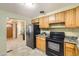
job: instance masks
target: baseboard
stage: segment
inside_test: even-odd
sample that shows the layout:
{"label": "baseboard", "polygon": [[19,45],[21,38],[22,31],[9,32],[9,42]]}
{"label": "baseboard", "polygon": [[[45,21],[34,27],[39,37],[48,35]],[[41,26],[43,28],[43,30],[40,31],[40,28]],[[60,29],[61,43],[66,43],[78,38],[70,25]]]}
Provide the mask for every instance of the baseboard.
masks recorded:
{"label": "baseboard", "polygon": [[2,53],[4,54],[0,53],[0,56],[6,56],[6,53]]}

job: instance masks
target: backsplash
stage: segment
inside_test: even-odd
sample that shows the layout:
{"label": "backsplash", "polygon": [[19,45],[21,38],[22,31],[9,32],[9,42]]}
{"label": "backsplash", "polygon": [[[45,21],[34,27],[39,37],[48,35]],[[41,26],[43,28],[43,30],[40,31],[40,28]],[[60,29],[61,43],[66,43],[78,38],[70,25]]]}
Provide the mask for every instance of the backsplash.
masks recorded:
{"label": "backsplash", "polygon": [[68,36],[74,36],[79,37],[79,28],[74,29],[66,28],[53,28],[51,29],[41,29],[41,34],[43,32],[50,33],[50,31],[55,32],[65,32],[65,35]]}
{"label": "backsplash", "polygon": [[65,32],[65,35],[68,36],[75,36],[79,37],[79,28],[74,29],[62,28],[57,29],[59,28],[55,29],[57,28],[53,29],[55,28],[51,29],[50,30],[50,31],[57,32],[57,31],[60,32]]}
{"label": "backsplash", "polygon": [[54,28],[50,29],[41,29],[41,34],[43,32],[50,33],[50,31],[55,32],[65,32],[65,35],[68,36],[73,36],[78,37],[77,41],[77,45],[79,48],[79,28],[72,29],[64,28]]}
{"label": "backsplash", "polygon": [[39,33],[41,33],[45,32],[49,37],[50,33],[50,29],[41,29],[41,32]]}

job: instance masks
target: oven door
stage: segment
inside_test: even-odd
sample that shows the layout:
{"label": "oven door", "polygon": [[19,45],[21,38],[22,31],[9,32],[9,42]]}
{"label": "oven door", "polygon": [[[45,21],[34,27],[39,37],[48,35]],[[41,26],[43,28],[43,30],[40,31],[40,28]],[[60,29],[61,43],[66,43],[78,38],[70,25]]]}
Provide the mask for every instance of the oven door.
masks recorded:
{"label": "oven door", "polygon": [[47,40],[46,43],[46,54],[48,55],[52,55],[50,56],[54,55],[63,56],[64,54],[64,43],[62,42],[58,42]]}

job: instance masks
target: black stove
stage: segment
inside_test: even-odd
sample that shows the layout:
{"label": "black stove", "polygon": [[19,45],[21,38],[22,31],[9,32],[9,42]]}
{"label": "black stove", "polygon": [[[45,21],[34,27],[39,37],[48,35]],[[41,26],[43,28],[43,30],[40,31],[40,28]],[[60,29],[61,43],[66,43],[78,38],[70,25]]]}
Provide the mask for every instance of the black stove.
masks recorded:
{"label": "black stove", "polygon": [[50,56],[64,56],[64,43],[65,33],[63,32],[50,32],[50,37],[47,37],[46,40],[46,54]]}

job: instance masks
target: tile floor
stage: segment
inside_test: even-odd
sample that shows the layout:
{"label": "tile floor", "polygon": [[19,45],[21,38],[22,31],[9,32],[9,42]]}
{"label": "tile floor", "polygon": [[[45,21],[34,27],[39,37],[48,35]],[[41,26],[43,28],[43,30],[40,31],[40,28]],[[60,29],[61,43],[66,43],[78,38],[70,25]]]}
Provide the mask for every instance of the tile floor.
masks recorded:
{"label": "tile floor", "polygon": [[16,39],[12,39],[11,41],[11,39],[7,41],[7,51],[11,50],[13,50],[9,52],[8,51],[7,56],[45,56],[47,55],[43,52],[37,49],[32,49],[28,47],[27,47],[25,42],[22,38],[22,36],[20,36],[20,37]]}

